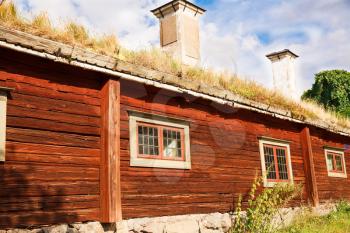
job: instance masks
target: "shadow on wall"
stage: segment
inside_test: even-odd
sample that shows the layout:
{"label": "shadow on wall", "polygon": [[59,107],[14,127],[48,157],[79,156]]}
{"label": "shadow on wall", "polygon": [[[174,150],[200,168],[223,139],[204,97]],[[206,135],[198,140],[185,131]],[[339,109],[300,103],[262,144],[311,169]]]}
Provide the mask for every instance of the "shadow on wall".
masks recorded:
{"label": "shadow on wall", "polygon": [[17,171],[17,163],[5,162],[0,162],[0,229],[18,227],[24,227],[28,228],[33,225],[56,223],[73,222],[77,220],[77,216],[75,213],[71,214],[64,213],[62,209],[64,201],[64,191],[57,186],[43,183],[40,180],[28,182],[28,178],[33,175],[33,170],[30,165],[26,166],[24,170],[22,164]]}

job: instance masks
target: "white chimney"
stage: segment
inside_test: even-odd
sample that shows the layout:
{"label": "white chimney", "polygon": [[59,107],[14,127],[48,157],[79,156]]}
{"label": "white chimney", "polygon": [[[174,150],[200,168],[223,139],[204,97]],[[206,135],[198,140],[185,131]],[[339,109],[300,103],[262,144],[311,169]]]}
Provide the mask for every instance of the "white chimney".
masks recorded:
{"label": "white chimney", "polygon": [[299,57],[299,56],[287,49],[281,51],[272,53],[265,56],[272,62],[272,67],[274,86],[275,90],[295,100],[299,99],[298,98],[296,91],[295,67],[295,59]]}
{"label": "white chimney", "polygon": [[180,60],[183,64],[195,66],[200,64],[200,50],[199,27],[199,18],[205,11],[205,10],[186,0],[175,0],[166,4],[151,11],[160,21],[160,43],[163,50],[171,54],[176,58]]}

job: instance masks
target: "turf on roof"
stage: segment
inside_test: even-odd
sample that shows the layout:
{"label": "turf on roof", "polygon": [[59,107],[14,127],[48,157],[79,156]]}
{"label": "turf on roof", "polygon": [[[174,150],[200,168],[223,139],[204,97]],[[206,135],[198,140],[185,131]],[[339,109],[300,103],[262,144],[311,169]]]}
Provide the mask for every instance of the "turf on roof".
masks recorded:
{"label": "turf on roof", "polygon": [[92,36],[86,28],[73,22],[69,22],[61,28],[53,27],[47,14],[43,13],[36,15],[30,20],[22,17],[13,3],[6,2],[0,6],[0,24],[9,28],[14,29],[63,43],[81,47],[89,50],[116,58],[135,64],[174,75],[179,77],[183,80],[189,80],[197,82],[200,86],[201,83],[222,88],[247,99],[280,109],[290,111],[293,118],[301,120],[316,121],[321,121],[332,127],[342,128],[346,131],[350,131],[350,120],[333,112],[326,111],[320,106],[314,103],[302,101],[298,102],[292,100],[275,91],[266,88],[254,82],[239,78],[236,74],[214,72],[209,69],[198,67],[192,67],[184,66],[179,62],[160,50],[152,48],[148,50],[132,51],[125,49],[119,45],[116,37],[112,35]]}

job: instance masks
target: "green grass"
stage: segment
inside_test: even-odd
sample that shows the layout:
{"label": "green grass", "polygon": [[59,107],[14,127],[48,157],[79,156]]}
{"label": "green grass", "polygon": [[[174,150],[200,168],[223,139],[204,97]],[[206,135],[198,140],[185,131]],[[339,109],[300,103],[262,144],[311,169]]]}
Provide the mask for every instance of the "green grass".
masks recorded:
{"label": "green grass", "polygon": [[342,202],[337,206],[337,210],[333,212],[326,216],[316,217],[308,215],[304,215],[298,218],[292,225],[287,228],[280,231],[277,233],[350,233],[350,205],[345,202]]}

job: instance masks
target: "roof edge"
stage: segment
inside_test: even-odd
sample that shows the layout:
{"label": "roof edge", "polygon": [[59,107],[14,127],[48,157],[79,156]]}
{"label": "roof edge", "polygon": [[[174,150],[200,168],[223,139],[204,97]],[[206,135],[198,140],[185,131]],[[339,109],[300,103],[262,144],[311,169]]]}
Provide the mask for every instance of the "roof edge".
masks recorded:
{"label": "roof edge", "polygon": [[267,54],[266,57],[270,59],[271,58],[277,56],[282,56],[288,54],[289,54],[295,58],[296,58],[300,57],[295,53],[288,49],[284,49],[284,50],[279,51]]}
{"label": "roof edge", "polygon": [[193,3],[186,0],[175,0],[171,1],[162,5],[161,6],[156,8],[150,11],[153,13],[155,13],[160,10],[169,6],[174,6],[176,4],[181,4],[179,3],[183,2],[187,5],[189,5],[201,11],[202,11],[202,13],[206,12],[207,11],[203,8]]}
{"label": "roof edge", "polygon": [[40,57],[57,62],[111,75],[116,77],[157,87],[180,93],[183,93],[209,100],[217,103],[250,110],[272,116],[273,117],[298,123],[313,126],[331,132],[345,136],[350,136],[350,130],[346,130],[336,125],[330,125],[325,122],[321,121],[310,120],[293,117],[290,111],[277,108],[271,106],[246,99],[231,92],[217,87],[207,86],[204,84],[195,84],[191,81],[182,85],[173,80],[179,80],[176,76],[123,61],[118,59],[92,52],[86,49],[75,47],[16,30],[10,29],[0,26],[0,46],[9,49],[28,54]]}

